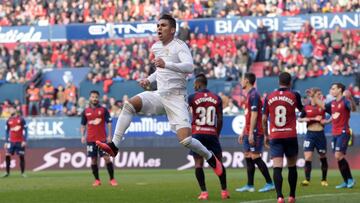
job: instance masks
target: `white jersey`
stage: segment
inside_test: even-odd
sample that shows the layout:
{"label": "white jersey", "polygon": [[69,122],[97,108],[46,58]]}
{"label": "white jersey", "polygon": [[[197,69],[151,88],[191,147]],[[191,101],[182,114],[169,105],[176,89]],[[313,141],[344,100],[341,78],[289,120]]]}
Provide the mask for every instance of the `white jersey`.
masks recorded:
{"label": "white jersey", "polygon": [[154,54],[155,58],[160,58],[164,60],[165,64],[165,68],[159,68],[152,74],[147,79],[151,82],[157,81],[157,87],[159,92],[170,92],[176,90],[186,93],[186,79],[187,75],[193,72],[193,59],[191,55],[190,51],[186,43],[178,39],[173,39],[170,43],[165,46],[159,41],[154,44],[151,48],[151,52]]}

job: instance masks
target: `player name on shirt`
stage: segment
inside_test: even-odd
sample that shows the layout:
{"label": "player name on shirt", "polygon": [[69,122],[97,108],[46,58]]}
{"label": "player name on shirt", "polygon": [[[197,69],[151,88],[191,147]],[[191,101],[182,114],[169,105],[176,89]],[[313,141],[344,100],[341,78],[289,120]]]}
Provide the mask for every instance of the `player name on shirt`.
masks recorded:
{"label": "player name on shirt", "polygon": [[273,102],[278,101],[283,101],[288,103],[293,106],[295,103],[292,99],[286,96],[274,96],[273,98],[269,99],[268,103],[270,106]]}
{"label": "player name on shirt", "polygon": [[217,100],[211,97],[203,97],[199,98],[195,100],[195,104],[198,105],[201,103],[206,102],[210,102],[216,104],[218,103]]}

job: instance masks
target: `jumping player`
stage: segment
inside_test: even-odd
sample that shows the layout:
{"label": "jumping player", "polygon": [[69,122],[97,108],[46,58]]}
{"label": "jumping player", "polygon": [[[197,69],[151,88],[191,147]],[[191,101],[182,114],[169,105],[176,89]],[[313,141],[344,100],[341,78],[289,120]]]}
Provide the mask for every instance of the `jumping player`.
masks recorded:
{"label": "jumping player", "polygon": [[308,90],[308,96],[310,100],[309,104],[305,105],[304,110],[301,114],[298,120],[301,122],[307,122],[307,133],[304,140],[303,146],[304,150],[305,164],[304,170],[306,180],[302,181],[302,186],[308,186],[310,183],[311,174],[312,166],[312,158],[315,147],[319,155],[321,164],[322,175],[321,186],[328,186],[327,177],[328,165],[326,156],[327,148],[327,143],[324,131],[324,124],[330,122],[325,117],[325,110],[322,103],[323,96],[321,90],[317,88],[313,88]]}
{"label": "jumping player", "polygon": [[129,126],[134,115],[139,112],[147,114],[159,114],[165,112],[172,128],[176,133],[180,144],[192,150],[201,156],[204,157],[217,175],[221,177],[222,171],[222,164],[201,142],[191,136],[191,130],[190,117],[186,100],[186,79],[187,75],[193,72],[193,60],[189,48],[183,41],[174,38],[176,30],[176,20],[168,14],[164,14],[160,18],[157,25],[157,34],[160,41],[156,42],[151,48],[151,55],[155,57],[152,61],[157,70],[147,78],[139,81],[140,86],[144,87],[148,87],[152,82],[157,81],[158,90],[153,92],[149,91],[144,92],[132,97],[129,101],[125,103],[117,122],[112,143],[107,143],[97,142],[97,145],[103,150],[112,156],[116,156],[118,152],[124,133]]}
{"label": "jumping player", "polygon": [[[194,84],[195,93],[189,96],[188,101],[192,114],[192,136],[203,144],[206,148],[214,153],[218,160],[222,161],[222,149],[219,140],[223,122],[222,105],[222,101],[220,97],[206,89],[207,87],[207,77],[203,74],[198,74]],[[195,163],[195,173],[201,192],[197,199],[202,200],[208,200],[208,194],[205,183],[205,178],[203,169],[204,159],[194,151],[190,151],[190,154],[193,155]],[[224,166],[222,164],[223,172],[219,177],[221,186],[221,195],[222,199],[227,199],[230,197],[227,190],[226,173]]]}
{"label": "jumping player", "polygon": [[11,117],[7,120],[5,128],[6,128],[6,134],[4,148],[7,149],[6,156],[5,155],[6,165],[6,173],[2,176],[7,178],[10,174],[10,167],[11,157],[16,151],[16,153],[19,157],[20,161],[20,166],[21,174],[23,177],[27,177],[25,173],[25,150],[27,138],[27,129],[26,122],[23,117],[21,117],[19,113],[14,107],[15,106],[11,106],[10,109]]}
{"label": "jumping player", "polygon": [[255,163],[263,175],[266,181],[265,186],[258,191],[261,192],[266,192],[274,189],[275,188],[270,176],[268,169],[265,163],[261,158],[261,154],[263,151],[264,140],[264,136],[262,124],[261,120],[262,118],[262,103],[260,95],[254,87],[255,82],[256,78],[255,74],[251,73],[246,73],[241,83],[242,87],[247,93],[247,100],[245,106],[245,116],[246,122],[244,132],[240,134],[238,140],[240,144],[243,144],[246,163],[247,169],[247,173],[248,183],[243,187],[235,190],[239,192],[244,192],[246,191],[251,192],[255,191],[254,185]]}
{"label": "jumping player", "polygon": [[283,156],[285,155],[287,162],[289,172],[288,176],[288,180],[290,188],[290,194],[288,200],[289,203],[295,203],[295,194],[298,175],[297,172],[296,164],[298,152],[298,146],[296,126],[296,108],[301,112],[303,110],[303,106],[301,102],[301,96],[296,92],[294,92],[290,89],[291,85],[291,74],[284,72],[279,75],[279,82],[280,88],[268,95],[264,102],[263,115],[262,123],[266,142],[268,142],[268,117],[270,122],[270,151],[273,162],[273,178],[277,195],[277,199],[278,203],[284,203],[284,197],[282,193],[282,184],[283,180],[282,176],[283,160]]}
{"label": "jumping player", "polygon": [[117,186],[118,184],[114,177],[114,171],[113,164],[110,159],[109,155],[103,153],[103,151],[99,150],[95,143],[96,140],[100,140],[102,142],[106,142],[106,123],[108,128],[108,136],[107,138],[110,142],[111,138],[112,127],[110,114],[107,109],[99,105],[99,95],[100,95],[98,91],[94,90],[90,92],[89,102],[90,100],[90,106],[83,111],[81,115],[81,135],[82,133],[81,141],[83,144],[87,143],[87,151],[88,157],[91,157],[91,164],[92,172],[95,178],[93,185],[94,187],[102,185],[99,177],[98,160],[98,156],[104,158],[109,175],[110,179],[109,183],[113,186]]}

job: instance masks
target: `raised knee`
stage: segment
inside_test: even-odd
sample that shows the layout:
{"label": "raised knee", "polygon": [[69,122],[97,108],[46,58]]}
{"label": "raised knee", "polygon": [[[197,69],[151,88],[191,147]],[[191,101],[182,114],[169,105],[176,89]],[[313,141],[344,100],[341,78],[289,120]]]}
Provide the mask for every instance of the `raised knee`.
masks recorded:
{"label": "raised knee", "polygon": [[185,138],[179,142],[181,144],[186,147],[190,145],[192,141],[192,137],[187,137]]}
{"label": "raised knee", "polygon": [[131,114],[135,114],[136,112],[135,108],[130,102],[126,101],[123,106],[123,109],[122,110],[127,112]]}

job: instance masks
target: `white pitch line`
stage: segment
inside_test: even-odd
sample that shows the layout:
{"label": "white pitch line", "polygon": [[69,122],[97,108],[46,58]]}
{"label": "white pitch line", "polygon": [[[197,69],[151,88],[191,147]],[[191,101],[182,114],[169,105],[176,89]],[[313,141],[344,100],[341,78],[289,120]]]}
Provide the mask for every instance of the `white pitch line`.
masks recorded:
{"label": "white pitch line", "polygon": [[[347,195],[360,194],[360,193],[335,193],[337,194],[330,193],[327,193],[323,194],[316,194],[312,195],[296,196],[297,201],[299,199],[304,199],[316,197],[328,197],[342,195]],[[271,199],[268,199],[258,200],[242,202],[240,203],[261,203],[265,202],[274,201],[277,199],[275,198]]]}

